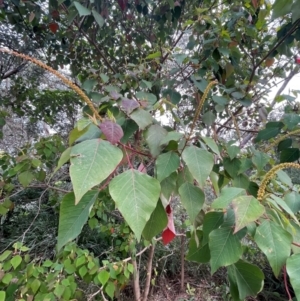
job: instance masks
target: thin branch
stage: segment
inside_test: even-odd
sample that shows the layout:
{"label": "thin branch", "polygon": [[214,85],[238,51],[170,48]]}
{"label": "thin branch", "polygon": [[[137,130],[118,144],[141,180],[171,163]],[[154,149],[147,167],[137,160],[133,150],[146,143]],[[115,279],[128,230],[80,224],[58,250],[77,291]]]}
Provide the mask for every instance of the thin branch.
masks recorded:
{"label": "thin branch", "polygon": [[288,285],[287,276],[286,266],[284,266],[283,269],[284,283],[286,292],[287,292],[289,299],[289,301],[293,300],[292,299],[289,289]]}
{"label": "thin branch", "polygon": [[49,189],[45,189],[47,190],[44,190],[40,197],[39,196],[38,207],[37,212],[32,221],[28,227],[24,232],[22,235],[22,239],[21,243],[23,244],[25,237],[27,233],[31,228],[35,221],[39,215],[41,207],[41,202],[44,195],[47,191]]}
{"label": "thin branch", "polygon": [[[93,45],[106,64],[109,69],[115,74],[117,73],[117,72],[107,59],[105,55],[103,53],[99,47],[95,42],[95,41],[88,36],[85,31],[83,31],[81,26],[79,25],[77,21],[73,20],[75,21],[73,22],[77,28],[85,37],[88,41],[90,43]],[[62,6],[65,12],[68,13],[68,9],[67,8],[63,3]]]}
{"label": "thin branch", "polygon": [[137,266],[136,257],[135,257],[133,258],[132,259],[132,264],[134,269],[133,278],[133,287],[134,291],[135,301],[140,301],[141,299],[140,287],[139,282],[139,271]]}
{"label": "thin branch", "polygon": [[147,263],[147,276],[146,281],[143,298],[143,301],[147,301],[149,293],[151,283],[152,269],[152,265],[154,253],[155,247],[154,245],[151,245],[149,251],[149,257]]}
{"label": "thin branch", "polygon": [[13,69],[9,71],[5,72],[1,78],[2,79],[6,79],[13,75],[18,73],[26,66],[28,62],[27,61],[20,64],[20,65]]}
{"label": "thin branch", "polygon": [[71,191],[63,189],[57,187],[51,186],[47,184],[40,184],[38,185],[31,185],[27,187],[30,188],[43,188],[50,189],[65,193],[70,193]]}
{"label": "thin branch", "polygon": [[249,91],[253,79],[255,74],[256,69],[269,57],[271,53],[275,50],[283,43],[285,39],[293,33],[297,28],[300,23],[300,19],[298,19],[293,25],[289,31],[272,47],[268,52],[254,67],[250,76],[249,82],[247,87],[245,91]]}
{"label": "thin branch", "polygon": [[276,103],[276,98],[281,95],[281,94],[288,84],[293,77],[299,72],[299,68],[294,68],[286,78],[283,83],[282,85],[277,92],[271,104],[270,103],[270,107],[273,107]]}
{"label": "thin branch", "polygon": [[[252,133],[258,133],[258,131],[256,130],[240,129],[239,127],[239,131],[247,132]],[[216,125],[218,125],[223,128],[232,129],[230,130],[235,130],[237,129],[229,126],[223,125],[219,123],[216,123]]]}

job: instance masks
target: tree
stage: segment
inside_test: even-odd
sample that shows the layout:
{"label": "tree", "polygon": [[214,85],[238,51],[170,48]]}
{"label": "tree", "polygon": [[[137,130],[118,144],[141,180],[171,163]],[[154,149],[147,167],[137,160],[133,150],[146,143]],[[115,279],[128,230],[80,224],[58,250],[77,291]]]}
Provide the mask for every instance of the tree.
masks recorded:
{"label": "tree", "polygon": [[[172,204],[176,195],[187,212],[189,226],[185,234],[189,243],[186,259],[200,263],[210,263],[212,274],[222,267],[226,267],[232,300],[241,300],[258,294],[263,288],[264,276],[259,267],[245,260],[243,242],[252,241],[265,254],[276,277],[283,272],[287,296],[292,299],[287,278],[288,274],[296,298],[300,299],[298,271],[300,267],[299,193],[284,169],[291,168],[299,169],[298,160],[300,156],[297,136],[300,132],[296,90],[294,95],[277,95],[275,101],[267,98],[267,93],[280,80],[285,85],[298,70],[295,61],[300,35],[299,1],[276,0],[273,5],[259,1],[126,1],[52,1],[47,2],[15,1],[0,1],[3,19],[7,27],[22,34],[22,40],[31,39],[33,48],[43,53],[39,60],[7,45],[0,49],[1,53],[23,59],[49,71],[80,96],[84,104],[81,117],[72,131],[59,160],[62,142],[59,138],[42,140],[14,158],[10,153],[2,156],[3,195],[2,212],[7,213],[13,207],[10,197],[14,192],[14,185],[32,188],[40,181],[39,187],[65,192],[53,178],[54,173],[68,165],[72,188],[61,200],[57,243],[57,256],[51,260],[44,260],[41,270],[23,254],[28,249],[20,244],[15,244],[15,252],[7,250],[0,257],[4,277],[1,283],[2,295],[11,300],[22,297],[24,292],[36,300],[68,300],[80,297],[75,280],[80,278],[99,287],[97,293],[114,298],[123,284],[132,276],[135,300],[147,300],[151,282],[152,260],[155,246],[160,240],[167,245],[178,235],[175,230]],[[102,264],[88,251],[69,243],[77,237],[88,220],[90,225],[98,224],[94,214],[103,215],[103,205],[110,209],[115,205],[130,229],[124,249],[129,257],[117,262],[106,262]],[[149,249],[146,284],[141,295],[136,257]],[[266,116],[276,102],[289,101],[281,120],[269,121]],[[56,124],[58,114],[66,104],[63,98],[50,111],[47,122]],[[69,66],[73,76],[78,78],[81,87],[55,70],[59,67]],[[42,96],[59,97],[59,92],[44,91],[42,95],[32,90],[32,103],[40,104]],[[216,196],[209,206],[205,205],[204,187],[210,185]],[[159,115],[168,116],[170,125],[165,126]],[[11,282],[12,277],[18,279],[17,285]],[[22,107],[26,102],[26,97],[21,99]],[[145,243],[147,248],[138,249]]]}

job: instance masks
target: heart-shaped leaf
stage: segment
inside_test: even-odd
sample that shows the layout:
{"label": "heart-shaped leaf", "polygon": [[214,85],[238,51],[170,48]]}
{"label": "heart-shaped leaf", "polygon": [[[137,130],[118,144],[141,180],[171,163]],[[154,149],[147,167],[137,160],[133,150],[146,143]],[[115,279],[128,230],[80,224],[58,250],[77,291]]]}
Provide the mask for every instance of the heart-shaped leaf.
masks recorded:
{"label": "heart-shaped leaf", "polygon": [[75,195],[75,203],[77,204],[85,193],[94,186],[99,184],[110,175],[122,160],[123,154],[121,150],[109,142],[99,139],[92,139],[80,143],[74,146],[71,151],[71,160],[70,173]]}
{"label": "heart-shaped leaf", "polygon": [[161,188],[159,182],[155,179],[147,175],[136,170],[131,169],[119,175],[113,179],[109,185],[109,189],[111,196],[116,203],[117,207],[132,230],[139,241],[143,230],[157,204]]}

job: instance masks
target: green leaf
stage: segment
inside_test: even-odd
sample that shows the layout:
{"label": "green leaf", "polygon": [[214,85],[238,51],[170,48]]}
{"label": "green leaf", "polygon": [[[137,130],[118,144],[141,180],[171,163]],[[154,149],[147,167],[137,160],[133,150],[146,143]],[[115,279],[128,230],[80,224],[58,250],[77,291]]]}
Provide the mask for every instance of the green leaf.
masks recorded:
{"label": "green leaf", "polygon": [[207,111],[209,112],[204,113],[202,117],[203,122],[208,126],[210,126],[215,122],[216,116],[212,111]]}
{"label": "green leaf", "polygon": [[[290,208],[281,198],[276,196],[272,194],[271,197],[283,210],[293,218],[295,222],[299,224],[299,222],[297,218],[294,214]],[[270,200],[269,197],[268,200]]]}
{"label": "green leaf", "polygon": [[68,242],[76,238],[80,234],[82,229],[84,225],[87,221],[89,216],[90,211],[98,195],[98,190],[93,190],[87,192],[82,198],[79,204],[75,206],[75,198],[74,193],[69,193],[65,195],[61,202],[60,208],[59,225],[58,232],[57,247],[58,251]]}
{"label": "green leaf", "polygon": [[209,234],[214,230],[219,228],[222,224],[224,220],[224,216],[223,212],[209,212],[206,214],[205,215],[203,223],[203,241],[202,243],[204,244],[208,243]]}
{"label": "green leaf", "polygon": [[216,154],[220,157],[221,157],[218,146],[217,145],[213,138],[207,137],[201,137],[201,138],[210,149]]}
{"label": "green leaf", "polygon": [[87,8],[80,4],[79,2],[75,1],[74,0],[74,4],[80,16],[80,17],[90,15],[91,13],[91,11]]}
{"label": "green leaf", "polygon": [[85,80],[82,86],[82,88],[88,92],[92,91],[97,83],[97,80],[92,78],[93,79],[89,79]]}
{"label": "green leaf", "polygon": [[241,188],[248,190],[250,185],[250,182],[247,176],[243,174],[242,174],[238,175],[238,176],[234,178],[232,182],[233,186]]}
{"label": "green leaf", "polygon": [[132,230],[135,234],[138,240],[140,240],[141,234],[145,226],[157,204],[161,188],[159,182],[155,179],[147,175],[136,170],[131,169],[119,175],[112,180],[109,185],[109,189],[111,196],[116,203],[117,207]]}
{"label": "green leaf", "polygon": [[69,137],[69,144],[70,146],[79,138],[85,134],[90,127],[86,127],[82,130],[80,131],[77,127],[75,128],[70,132]]}
{"label": "green leaf", "polygon": [[240,148],[238,146],[229,144],[229,145],[226,146],[227,151],[230,158],[232,161],[240,152]]}
{"label": "green leaf", "polygon": [[299,193],[292,191],[284,196],[284,202],[287,204],[294,214],[300,211],[300,197]]}
{"label": "green leaf", "polygon": [[82,142],[74,146],[71,151],[71,160],[70,173],[75,195],[75,204],[77,204],[85,193],[94,186],[99,184],[109,176],[119,164],[122,159],[123,155],[122,151],[108,142],[101,139],[95,139]]}
{"label": "green leaf", "polygon": [[181,98],[181,94],[175,90],[171,89],[165,89],[167,90],[163,90],[162,95],[167,98],[169,97],[172,103],[176,105],[180,102]]}
{"label": "green leaf", "polygon": [[[272,20],[273,20],[279,17],[283,16],[292,12],[292,10],[293,0],[276,0],[272,7],[273,9]],[[298,6],[297,9],[298,11]]]}
{"label": "green leaf", "polygon": [[22,257],[19,255],[15,255],[10,261],[14,269],[15,269],[20,265],[22,261]]}
{"label": "green leaf", "polygon": [[170,131],[172,132],[168,132],[166,136],[162,138],[161,142],[160,140],[160,145],[166,145],[171,141],[179,141],[183,136],[183,134],[175,131]]}
{"label": "green leaf", "polygon": [[241,161],[239,159],[235,158],[231,160],[231,159],[226,157],[226,158],[223,159],[223,164],[226,171],[227,171],[231,178],[238,176],[239,171],[241,167]]}
{"label": "green leaf", "polygon": [[234,199],[233,198],[232,204],[235,214],[235,228],[234,233],[236,233],[243,228],[252,222],[256,221],[259,217],[263,215],[265,211],[265,207],[261,205],[259,201],[257,200],[252,196],[240,196]]}
{"label": "green leaf", "polygon": [[279,142],[277,149],[278,153],[279,152],[287,148],[290,148],[292,146],[293,140],[290,138],[283,140]]}
{"label": "green leaf", "polygon": [[157,157],[160,153],[162,149],[162,147],[160,144],[161,140],[167,135],[167,131],[164,128],[157,124],[153,125],[151,125],[146,132],[145,137],[150,149],[150,151],[153,157]]}
{"label": "green leaf", "polygon": [[11,281],[13,277],[14,276],[10,273],[6,273],[2,279],[1,278],[2,283],[6,284],[8,285]]}
{"label": "green leaf", "polygon": [[197,181],[201,189],[202,187],[202,190],[204,186],[209,175],[212,170],[214,163],[214,158],[212,154],[205,150],[199,148],[195,146],[189,146],[184,149],[184,150],[182,154],[183,159],[187,165],[191,173]]}
{"label": "green leaf", "polygon": [[277,175],[280,181],[286,185],[291,188],[293,187],[293,184],[291,179],[288,174],[284,171],[283,170],[279,170],[278,172],[277,170]]}
{"label": "green leaf", "polygon": [[181,201],[188,214],[190,219],[192,223],[196,220],[195,219],[202,208],[203,204],[204,204],[205,196],[202,190],[199,188],[188,182],[186,182],[179,187],[179,194],[181,198]]}
{"label": "green leaf", "polygon": [[161,199],[164,206],[167,206],[168,202],[169,204],[169,199],[171,195],[175,193],[176,195],[176,189],[177,173],[175,172],[170,175],[170,176],[166,178],[160,183],[161,187]]}
{"label": "green leaf", "polygon": [[6,292],[4,291],[0,291],[0,301],[5,301],[6,297]]}
{"label": "green leaf", "polygon": [[289,149],[284,149],[280,154],[280,163],[291,162],[293,162],[299,159],[300,155],[300,152],[298,148],[287,148]]}
{"label": "green leaf", "polygon": [[70,147],[66,149],[62,154],[58,162],[57,166],[54,171],[55,174],[64,164],[70,160],[70,157],[72,148]]}
{"label": "green leaf", "polygon": [[153,120],[153,119],[150,113],[140,108],[139,108],[135,110],[130,114],[130,118],[136,122],[140,129],[144,129],[151,124],[152,124]]}
{"label": "green leaf", "polygon": [[86,118],[81,118],[81,119],[77,121],[76,126],[79,131],[81,131],[91,124],[93,122],[90,119]]}
{"label": "green leaf", "polygon": [[300,300],[300,276],[299,278],[300,272],[300,252],[299,254],[295,254],[288,258],[287,260],[286,269],[290,279],[290,281],[294,290],[297,300]]}
{"label": "green leaf", "polygon": [[128,143],[126,142],[130,139],[134,132],[136,132],[138,130],[138,126],[133,120],[129,119],[127,120],[126,120],[122,126],[122,127],[124,134],[124,135],[121,140],[122,143]]}
{"label": "green leaf", "polygon": [[108,282],[108,283],[105,288],[105,291],[112,300],[114,298],[115,286],[113,282]]}
{"label": "green leaf", "polygon": [[66,288],[65,286],[58,283],[55,285],[54,293],[58,298],[62,298],[61,297],[63,294]]}
{"label": "green leaf", "polygon": [[179,64],[179,65],[183,63],[183,62],[188,56],[187,54],[181,53],[181,54],[179,53],[177,54],[173,54],[174,59],[176,60],[177,64]]}
{"label": "green leaf", "polygon": [[222,189],[220,196],[216,199],[215,199],[211,205],[212,208],[215,209],[224,209],[228,207],[232,200],[240,196],[244,196],[246,195],[246,191],[244,189],[235,187],[226,187]]}
{"label": "green leaf", "polygon": [[94,124],[90,124],[89,126],[84,129],[81,133],[83,133],[74,141],[77,143],[98,138],[100,138],[100,137],[102,133],[99,128],[99,127]]}
{"label": "green leaf", "polygon": [[205,244],[201,243],[201,242],[203,235],[202,231],[197,230],[196,234],[197,236],[197,241],[195,238],[195,234],[193,233],[189,243],[188,253],[186,257],[186,260],[192,261],[200,263],[208,263],[210,259],[210,252],[209,248],[208,243]]}
{"label": "green leaf", "polygon": [[161,201],[159,200],[155,209],[152,213],[146,225],[143,230],[142,234],[145,239],[149,241],[154,237],[164,230],[167,225],[168,221],[167,215]]}
{"label": "green leaf", "polygon": [[93,9],[92,11],[92,15],[93,15],[100,28],[104,25],[104,21],[105,22],[103,17],[96,11]]}
{"label": "green leaf", "polygon": [[22,186],[26,187],[31,183],[34,178],[33,172],[32,174],[30,171],[25,171],[23,172],[18,175],[18,179]]}
{"label": "green leaf", "polygon": [[36,294],[41,284],[41,283],[38,279],[34,279],[31,284],[31,286],[30,284],[32,290],[34,294]]}
{"label": "green leaf", "polygon": [[[283,121],[289,130],[293,130],[300,122],[300,116],[298,114],[294,114],[295,113],[291,114],[285,114],[283,117]],[[296,9],[297,12],[299,12],[299,9]],[[299,0],[297,1],[300,2]]]}
{"label": "green leaf", "polygon": [[152,105],[157,102],[157,98],[154,94],[146,92],[145,92],[140,91],[136,93],[136,97],[140,100],[143,101],[147,101],[148,103],[148,104]]}
{"label": "green leaf", "polygon": [[12,252],[13,251],[7,250],[3,252],[0,256],[0,262],[2,262],[9,257]]}
{"label": "green leaf", "polygon": [[281,129],[282,128],[273,127],[269,127],[271,128],[267,128],[260,131],[259,132],[256,138],[255,137],[255,142],[259,142],[263,140],[268,140],[275,137],[280,133]]}
{"label": "green leaf", "polygon": [[258,246],[267,257],[269,261],[275,276],[278,276],[283,265],[285,264],[286,260],[290,254],[292,238],[291,234],[274,222],[269,220],[265,220],[258,228],[257,226],[256,233],[254,239]]}
{"label": "green leaf", "polygon": [[257,167],[258,171],[261,171],[270,160],[270,157],[266,154],[259,151],[254,151],[254,156],[253,154],[252,160],[253,164]]}
{"label": "green leaf", "polygon": [[219,268],[223,266],[227,266],[232,264],[238,261],[243,252],[241,243],[237,234],[234,235],[231,227],[223,227],[225,228],[220,228],[212,231],[209,235],[209,247],[211,251],[211,261],[210,259],[211,266],[211,273],[214,274],[217,270]]}
{"label": "green leaf", "polygon": [[164,179],[166,178],[172,173],[177,170],[180,164],[180,160],[178,155],[171,151],[166,153],[165,153],[158,156],[156,162],[155,162],[157,178],[160,182]]}
{"label": "green leaf", "polygon": [[159,51],[148,55],[146,58],[147,59],[152,59],[161,57],[161,52]]}
{"label": "green leaf", "polygon": [[229,276],[233,277],[237,286],[239,294],[239,298],[242,300],[249,296],[255,296],[263,289],[264,281],[264,274],[257,266],[253,265],[241,260],[232,265],[227,268],[229,273],[232,274]]}
{"label": "green leaf", "polygon": [[[151,89],[153,85],[153,83],[146,80],[141,80],[141,84],[142,88],[146,88]],[[155,98],[157,99],[156,96]]]}
{"label": "green leaf", "polygon": [[105,270],[101,270],[98,275],[98,277],[97,275],[98,279],[102,285],[103,287],[106,284],[110,277],[110,274]]}

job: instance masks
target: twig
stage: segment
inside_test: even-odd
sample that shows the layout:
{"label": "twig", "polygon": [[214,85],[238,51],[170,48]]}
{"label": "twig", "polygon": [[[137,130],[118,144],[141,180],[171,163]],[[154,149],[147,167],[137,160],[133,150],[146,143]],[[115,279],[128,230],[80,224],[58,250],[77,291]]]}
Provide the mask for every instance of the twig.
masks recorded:
{"label": "twig", "polygon": [[151,154],[144,153],[136,150],[127,145],[124,144],[120,142],[118,144],[131,151],[137,154],[138,154],[152,158],[150,157],[152,157]]}
{"label": "twig", "polygon": [[43,197],[46,192],[47,192],[48,188],[47,189],[43,191],[43,192],[39,198],[38,205],[37,213],[36,214],[32,221],[28,227],[24,232],[22,236],[22,240],[21,243],[23,244],[25,237],[27,233],[30,229],[39,215],[41,206],[41,202]]}

